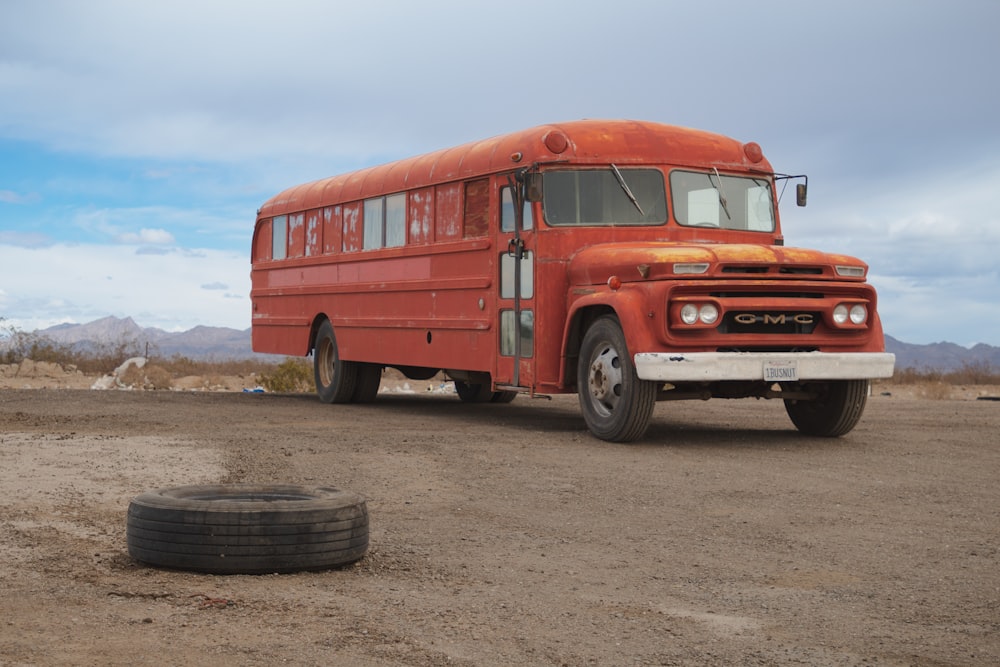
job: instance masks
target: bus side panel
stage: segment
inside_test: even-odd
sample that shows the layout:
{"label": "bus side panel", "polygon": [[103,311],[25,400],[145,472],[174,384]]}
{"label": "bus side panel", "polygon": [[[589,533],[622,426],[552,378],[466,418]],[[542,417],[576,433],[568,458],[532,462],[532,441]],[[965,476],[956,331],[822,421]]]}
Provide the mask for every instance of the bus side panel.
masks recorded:
{"label": "bus side panel", "polygon": [[309,337],[309,328],[298,325],[280,325],[255,321],[251,330],[252,351],[259,353],[276,354],[295,356],[305,356],[310,352]]}
{"label": "bus side panel", "polygon": [[[485,371],[490,370],[496,335],[490,311],[493,265],[489,242],[475,244],[476,250],[393,260],[379,260],[363,266],[346,267],[340,277],[353,281],[354,292],[331,295],[329,302],[335,307],[327,313],[334,326],[342,358],[374,363]],[[337,288],[345,288],[343,280]]]}
{"label": "bus side panel", "polygon": [[309,353],[311,327],[316,318],[328,318],[333,325],[341,359],[374,363],[490,371],[496,335],[491,313],[494,265],[492,245],[486,238],[450,244],[450,248],[412,256],[396,251],[321,263],[311,258],[270,268],[255,266],[253,272],[253,342],[256,352],[302,355]]}

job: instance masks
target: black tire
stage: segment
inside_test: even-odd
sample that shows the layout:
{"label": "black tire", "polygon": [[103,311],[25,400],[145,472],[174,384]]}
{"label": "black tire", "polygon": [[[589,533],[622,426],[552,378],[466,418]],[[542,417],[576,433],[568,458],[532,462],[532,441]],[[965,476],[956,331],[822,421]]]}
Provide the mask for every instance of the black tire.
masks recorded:
{"label": "black tire", "polygon": [[369,523],[365,499],[356,494],[331,488],[316,488],[285,485],[213,485],[176,487],[151,491],[135,496],[128,508],[126,538],[130,557],[150,565],[217,574],[246,574],[279,573],[333,568],[359,560],[368,551]]}
{"label": "black tire", "polygon": [[462,402],[471,403],[485,403],[491,401],[494,393],[489,383],[468,383],[455,379],[454,384],[457,394]]}
{"label": "black tire", "polygon": [[611,314],[596,319],[584,335],[578,361],[577,378],[579,399],[584,418],[590,431],[598,438],[614,442],[630,442],[642,437],[647,430],[655,405],[658,386],[653,382],[640,380],[637,375],[618,318]]}
{"label": "black tire", "polygon": [[358,381],[358,364],[354,362],[347,362],[340,359],[336,339],[332,325],[328,320],[324,320],[318,331],[314,351],[314,377],[318,398],[325,403],[347,403],[353,401]]}
{"label": "black tire", "polygon": [[786,411],[793,423],[800,432],[807,435],[826,437],[838,437],[850,432],[857,424],[863,415],[869,391],[869,380],[843,380],[820,383],[812,386],[820,388],[820,393],[816,400],[802,400],[788,399],[784,401]]}
{"label": "black tire", "polygon": [[497,391],[492,394],[490,401],[494,403],[503,404],[511,403],[517,396],[519,392],[513,391]]}
{"label": "black tire", "polygon": [[351,401],[358,403],[371,403],[376,399],[381,381],[383,367],[377,364],[363,363],[359,363],[358,366],[356,383]]}

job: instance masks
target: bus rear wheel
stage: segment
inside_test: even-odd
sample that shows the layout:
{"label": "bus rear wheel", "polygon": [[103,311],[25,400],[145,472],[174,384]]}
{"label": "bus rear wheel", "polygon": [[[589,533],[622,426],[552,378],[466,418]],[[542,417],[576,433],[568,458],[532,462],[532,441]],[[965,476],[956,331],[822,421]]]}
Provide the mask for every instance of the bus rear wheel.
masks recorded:
{"label": "bus rear wheel", "polygon": [[340,360],[335,334],[331,323],[326,319],[318,329],[314,352],[314,377],[318,398],[325,403],[348,403],[355,399],[359,378],[359,363]]}
{"label": "bus rear wheel", "polygon": [[647,430],[656,401],[657,383],[640,380],[637,375],[618,318],[612,315],[606,315],[594,321],[583,337],[577,369],[578,395],[584,418],[590,431],[598,438],[614,442],[629,442],[642,437]]}
{"label": "bus rear wheel", "polygon": [[844,380],[819,383],[819,396],[813,400],[800,400],[788,399],[784,401],[786,411],[793,423],[800,432],[807,435],[826,437],[838,437],[851,431],[858,423],[865,409],[869,387],[869,380]]}
{"label": "bus rear wheel", "polygon": [[492,401],[493,393],[490,383],[470,383],[459,380],[454,380],[454,386],[459,397],[462,402],[471,403],[484,403]]}
{"label": "bus rear wheel", "polygon": [[376,399],[380,385],[383,367],[377,364],[365,363],[358,363],[358,368],[355,389],[352,395],[352,401],[358,403],[368,403],[372,402]]}

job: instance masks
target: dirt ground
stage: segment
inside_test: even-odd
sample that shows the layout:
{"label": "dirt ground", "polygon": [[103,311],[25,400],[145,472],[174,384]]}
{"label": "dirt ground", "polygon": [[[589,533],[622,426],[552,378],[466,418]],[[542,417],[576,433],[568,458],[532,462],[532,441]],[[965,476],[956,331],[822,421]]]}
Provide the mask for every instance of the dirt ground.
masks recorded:
{"label": "dirt ground", "polygon": [[[1000,402],[973,398],[1000,394],[997,388],[971,388],[931,400],[911,390],[877,389],[857,430],[838,440],[804,438],[793,431],[780,403],[753,400],[659,403],[647,439],[631,446],[601,442],[587,434],[574,396],[468,406],[429,383],[395,384],[372,405],[325,406],[311,396],[215,391],[92,391],[93,377],[25,382],[25,376],[0,382],[0,651],[0,665],[625,665],[994,665],[1000,663]],[[129,559],[124,517],[130,498],[152,488],[221,481],[339,486],[365,495],[371,519],[371,547],[364,559],[343,569],[286,575],[216,576],[146,567]]]}

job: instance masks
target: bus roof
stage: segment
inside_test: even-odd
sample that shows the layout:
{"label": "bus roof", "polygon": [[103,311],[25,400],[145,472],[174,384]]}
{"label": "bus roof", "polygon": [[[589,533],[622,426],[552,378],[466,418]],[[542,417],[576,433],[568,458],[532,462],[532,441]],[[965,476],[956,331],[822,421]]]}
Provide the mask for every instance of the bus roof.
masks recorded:
{"label": "bus roof", "polygon": [[267,217],[369,198],[427,186],[508,171],[538,163],[568,162],[572,164],[603,163],[629,164],[662,163],[700,167],[718,166],[771,172],[771,168],[755,143],[744,144],[721,135],[693,129],[651,122],[628,120],[581,120],[540,126],[351,172],[292,187],[272,197],[259,210],[258,217]]}

